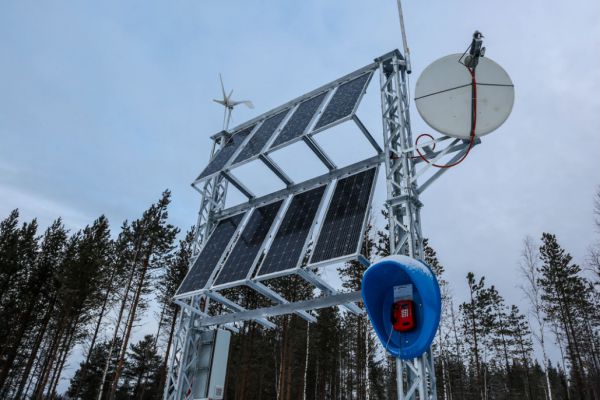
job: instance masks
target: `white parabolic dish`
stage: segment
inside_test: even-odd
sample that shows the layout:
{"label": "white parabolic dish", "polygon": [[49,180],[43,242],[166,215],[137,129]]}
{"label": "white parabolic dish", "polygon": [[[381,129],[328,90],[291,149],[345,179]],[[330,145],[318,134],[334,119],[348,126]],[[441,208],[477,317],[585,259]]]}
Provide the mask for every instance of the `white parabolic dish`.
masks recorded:
{"label": "white parabolic dish", "polygon": [[[462,139],[469,139],[471,131],[471,122],[472,78],[467,68],[458,61],[463,54],[452,54],[436,60],[425,69],[416,83],[415,102],[421,116],[429,126],[438,131],[449,136]],[[514,86],[509,76],[503,68],[487,57],[481,57],[475,71],[477,98],[477,114],[475,135],[480,136],[490,133],[504,123],[511,112],[514,101]]]}

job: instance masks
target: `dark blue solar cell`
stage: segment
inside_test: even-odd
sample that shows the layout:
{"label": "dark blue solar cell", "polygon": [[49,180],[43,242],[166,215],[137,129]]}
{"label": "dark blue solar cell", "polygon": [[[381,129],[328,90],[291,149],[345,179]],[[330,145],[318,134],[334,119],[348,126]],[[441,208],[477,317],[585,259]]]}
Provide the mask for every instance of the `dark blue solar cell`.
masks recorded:
{"label": "dark blue solar cell", "polygon": [[327,91],[316,96],[301,103],[284,127],[271,146],[271,148],[290,141],[301,136],[304,132],[321,104],[326,96]]}
{"label": "dark blue solar cell", "polygon": [[279,113],[266,119],[263,124],[259,127],[257,131],[247,143],[245,147],[241,151],[235,160],[234,164],[244,161],[254,156],[258,155],[272,136],[277,128],[281,123],[289,111],[289,108]]}
{"label": "dark blue solar cell", "polygon": [[181,294],[197,290],[204,288],[223,253],[242,220],[245,213],[241,213],[219,221],[215,229],[202,249],[194,264],[186,276],[176,294]]}
{"label": "dark blue solar cell", "polygon": [[310,262],[315,263],[353,254],[358,251],[358,245],[363,234],[362,229],[369,206],[370,195],[374,181],[376,168],[372,168],[340,180],[337,184],[328,209]]}
{"label": "dark blue solar cell", "polygon": [[303,248],[322,199],[326,186],[321,186],[314,189],[295,195],[290,204],[274,239],[260,268],[259,274],[264,275],[293,268],[297,266]]}
{"label": "dark blue solar cell", "polygon": [[238,281],[244,279],[253,265],[255,259],[276,217],[278,211],[283,201],[282,200],[257,208],[250,217],[248,222],[226,261],[215,282],[215,285],[223,284]]}
{"label": "dark blue solar cell", "polygon": [[364,93],[365,87],[373,72],[368,72],[350,81],[340,85],[332,97],[314,128],[315,130],[331,124],[346,117],[351,115],[354,111],[360,96]]}
{"label": "dark blue solar cell", "polygon": [[198,176],[197,180],[213,174],[223,168],[246,138],[251,133],[255,126],[253,125],[232,135],[212,159],[202,173]]}

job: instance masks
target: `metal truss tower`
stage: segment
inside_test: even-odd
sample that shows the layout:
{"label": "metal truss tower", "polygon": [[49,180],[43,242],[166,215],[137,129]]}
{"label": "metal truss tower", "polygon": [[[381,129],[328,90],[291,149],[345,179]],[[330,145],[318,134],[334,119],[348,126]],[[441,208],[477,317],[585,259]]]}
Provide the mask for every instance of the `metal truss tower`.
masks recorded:
{"label": "metal truss tower", "polygon": [[[199,326],[199,315],[208,307],[208,298],[204,296],[192,296],[186,304],[180,304],[179,313],[172,345],[164,391],[163,399],[186,399],[190,396],[193,379],[192,374],[197,372],[195,367],[198,361],[199,351],[202,345],[204,329]],[[201,196],[200,207],[194,233],[193,252],[193,262],[198,255],[202,245],[206,240],[216,220],[215,214],[224,208],[227,191],[227,181],[221,176],[217,175],[205,182],[201,190],[197,189]],[[226,142],[226,130],[217,135],[213,136],[213,143],[211,154],[211,159]]]}
{"label": "metal truss tower", "polygon": [[[450,139],[446,136],[415,146],[412,136],[409,111],[409,99],[407,79],[407,63],[397,50],[391,56],[387,55],[375,60],[380,62],[380,82],[384,145],[384,161],[386,174],[387,198],[386,204],[389,220],[389,238],[390,254],[407,255],[416,259],[424,259],[424,252],[420,213],[422,205],[419,195],[447,169],[439,169],[419,186],[417,179],[440,158],[454,154],[448,165],[463,157],[468,148],[468,143],[457,139],[452,140],[442,151],[430,152],[431,159],[427,161],[415,155],[416,151]],[[412,360],[396,359],[397,371],[397,385],[398,399],[437,399],[433,354],[430,350],[420,357]],[[480,143],[478,138],[474,144]]]}
{"label": "metal truss tower", "polygon": [[[384,149],[382,150],[355,114],[351,116],[377,151],[378,155],[342,169],[331,165],[329,174],[300,184],[289,183],[284,194],[293,193],[297,186],[314,185],[322,180],[333,181],[348,173],[353,173],[384,162],[387,193],[387,210],[389,217],[390,254],[403,254],[418,259],[424,258],[420,213],[421,205],[419,195],[448,169],[440,169],[423,176],[441,157],[450,157],[449,165],[464,156],[470,142],[445,136],[415,146],[411,133],[407,76],[407,64],[402,54],[396,50],[376,59],[374,63],[357,72],[379,69]],[[179,400],[193,397],[206,380],[202,374],[207,374],[206,362],[207,330],[218,325],[237,332],[233,323],[252,319],[266,328],[277,327],[267,317],[295,313],[310,321],[315,318],[306,311],[325,307],[342,306],[354,313],[362,312],[353,302],[361,301],[360,292],[340,293],[309,270],[297,266],[294,272],[325,292],[327,296],[293,303],[289,303],[257,281],[248,278],[244,283],[280,304],[266,309],[247,310],[213,290],[196,291],[187,296],[175,300],[180,309],[171,351],[164,393],[164,400]],[[430,351],[420,357],[409,361],[397,360],[397,383],[399,399],[436,399],[435,373],[432,355]],[[223,216],[229,174],[223,173],[206,180],[200,189],[194,186],[202,196],[195,236],[193,264],[199,252],[219,218]],[[211,160],[227,141],[229,133],[224,131],[213,137]],[[222,304],[233,313],[213,316],[207,313],[210,300]],[[276,171],[281,171],[267,156],[261,154],[261,160]],[[428,159],[415,156],[416,150],[424,149]],[[450,141],[442,150],[433,151],[432,147]],[[338,86],[343,79],[330,83],[330,87]],[[325,154],[320,160],[329,161]],[[265,201],[276,194],[265,196]],[[425,181],[420,184],[416,181],[420,178]],[[313,143],[310,137],[304,139],[308,142]]]}
{"label": "metal truss tower", "polygon": [[[215,213],[223,209],[225,204],[227,189],[227,182],[222,176],[218,175],[208,180],[204,184],[201,191],[193,186],[201,195],[201,199],[197,222],[195,228],[195,233],[193,245],[193,256],[197,255],[201,246],[209,235],[215,221]],[[213,144],[211,152],[211,159],[224,144],[226,140],[226,130],[213,137]]]}
{"label": "metal truss tower", "polygon": [[[421,229],[419,193],[415,177],[415,165],[412,145],[413,141],[410,123],[408,89],[406,79],[406,61],[395,53],[390,60],[382,62],[380,68],[381,97],[385,158],[384,159],[386,175],[387,197],[386,203],[389,221],[389,240],[390,254],[402,254],[418,259],[423,259],[423,239]],[[398,399],[413,399],[418,391],[420,399],[436,399],[435,374],[431,350],[419,358],[411,361],[396,359]],[[406,375],[406,386],[404,381]]]}

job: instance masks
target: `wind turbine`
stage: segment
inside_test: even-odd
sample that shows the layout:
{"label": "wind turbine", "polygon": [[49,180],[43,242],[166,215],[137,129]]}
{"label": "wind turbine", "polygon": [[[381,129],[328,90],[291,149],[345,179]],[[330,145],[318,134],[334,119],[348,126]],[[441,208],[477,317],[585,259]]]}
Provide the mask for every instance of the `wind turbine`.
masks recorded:
{"label": "wind turbine", "polygon": [[221,74],[219,76],[222,91],[223,99],[221,100],[213,99],[213,101],[224,106],[225,110],[223,122],[223,130],[227,130],[231,119],[231,115],[234,107],[240,104],[245,104],[248,108],[253,109],[254,107],[253,103],[248,100],[235,101],[231,99],[233,91],[232,89],[228,95],[227,95],[224,87]]}

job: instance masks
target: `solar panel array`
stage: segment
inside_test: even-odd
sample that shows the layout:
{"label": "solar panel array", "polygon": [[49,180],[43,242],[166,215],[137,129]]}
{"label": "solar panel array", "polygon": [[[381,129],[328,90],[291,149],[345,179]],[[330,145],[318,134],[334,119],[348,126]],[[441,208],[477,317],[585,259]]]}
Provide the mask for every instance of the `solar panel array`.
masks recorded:
{"label": "solar panel array", "polygon": [[376,168],[372,168],[362,172],[352,175],[338,181],[317,240],[310,262],[312,264],[357,253],[368,208],[375,176]]}
{"label": "solar panel array", "polygon": [[[308,190],[290,185],[288,193],[294,193],[285,212],[280,212],[284,200],[279,197],[268,204],[219,220],[178,290],[177,296],[204,289],[230,287],[244,282],[260,260],[254,276],[260,279],[284,275],[297,268],[301,263],[309,239],[315,242],[309,265],[357,253],[369,204],[376,168],[372,168],[339,180],[332,194],[317,236],[312,235],[320,209],[325,203],[329,178]],[[195,181],[202,180],[258,157],[266,162],[270,159],[264,156],[270,152],[301,139],[313,131],[320,131],[347,119],[353,115],[377,66],[373,63],[247,123],[244,127],[230,134],[224,133],[226,140]],[[278,214],[283,214],[280,225],[274,231],[273,226]],[[273,237],[269,245],[269,234],[272,230]],[[245,226],[241,230],[239,225],[246,220]]]}
{"label": "solar panel array", "polygon": [[288,113],[290,109],[285,109],[285,110],[268,118],[264,122],[235,159],[234,164],[244,161],[257,155],[261,152],[280,124]]}
{"label": "solar panel array", "polygon": [[[251,125],[232,134],[224,145],[210,161],[208,165],[195,181],[205,179],[224,169],[229,169],[233,166],[256,157],[263,153],[273,150],[296,141],[300,137],[310,133],[309,129],[320,130],[331,126],[351,116],[356,110],[357,106],[376,67],[372,65],[361,69],[340,80],[341,84],[335,82],[322,88],[320,92],[315,92],[310,98],[304,99],[299,103],[290,102],[283,110],[280,108],[264,114],[263,122],[253,134],[254,127],[262,120],[258,120]],[[324,105],[328,94],[335,89],[335,92],[325,107]],[[285,121],[291,110],[294,110],[290,118]],[[317,120],[316,124],[311,128],[311,121]],[[240,148],[246,140],[246,145]],[[268,149],[265,147],[271,142]]]}
{"label": "solar panel array", "polygon": [[186,276],[176,294],[181,294],[201,289],[205,287],[211,275],[227,246],[233,237],[245,214],[241,213],[222,220],[217,223],[216,227],[198,256],[194,264]]}
{"label": "solar panel array", "polygon": [[253,130],[255,125],[246,128],[239,132],[233,134],[227,141],[224,146],[220,149],[197,179],[198,180],[216,173],[224,167],[239,147]]}
{"label": "solar panel array", "polygon": [[322,128],[349,116],[354,112],[360,98],[364,90],[372,75],[372,72],[368,72],[354,79],[339,86],[313,129],[316,130]]}
{"label": "solar panel array", "polygon": [[245,279],[253,265],[257,255],[275,219],[283,201],[281,200],[255,209],[250,217],[248,222],[226,261],[217,278],[215,284],[216,285],[239,281]]}
{"label": "solar panel array", "polygon": [[[365,222],[372,190],[375,180],[376,166],[339,180],[336,185],[324,217],[309,264],[313,264],[357,253]],[[298,266],[321,204],[324,200],[327,185],[321,185],[293,196],[269,247],[264,254],[262,263],[256,275],[260,278],[294,269]],[[242,231],[226,259],[212,286],[217,286],[244,281],[248,277],[266,243],[267,237],[283,203],[282,199],[254,209]],[[214,270],[218,269],[218,264],[244,218],[245,212],[219,221],[178,291],[178,295],[207,288]]]}
{"label": "solar panel array", "polygon": [[268,251],[260,268],[259,275],[265,275],[290,269],[295,268],[302,254],[301,254],[320,205],[327,186],[323,185],[305,192],[295,195],[290,204],[274,239]]}
{"label": "solar panel array", "polygon": [[301,103],[296,110],[271,146],[272,148],[291,141],[302,135],[306,129],[328,92],[324,92],[316,96]]}

